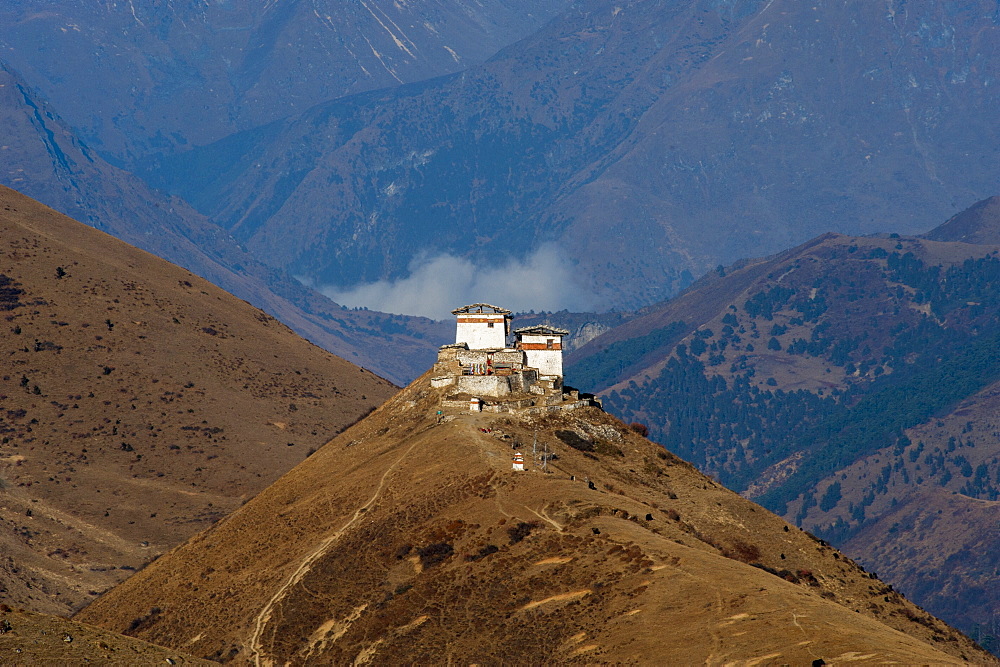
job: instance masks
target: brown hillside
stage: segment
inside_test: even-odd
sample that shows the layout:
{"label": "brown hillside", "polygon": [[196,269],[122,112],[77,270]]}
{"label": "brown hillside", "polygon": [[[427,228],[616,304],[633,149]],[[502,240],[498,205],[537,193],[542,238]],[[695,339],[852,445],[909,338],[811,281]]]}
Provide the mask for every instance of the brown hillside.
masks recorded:
{"label": "brown hillside", "polygon": [[[253,258],[230,237],[183,201],[151,190],[135,176],[109,164],[96,155],[31,87],[0,60],[0,127],[4,128],[0,182],[65,214],[185,268],[268,312],[310,341],[358,365],[375,370],[379,375],[404,384],[421,373],[431,361],[440,334],[437,324],[423,318],[396,316],[377,312],[345,310],[317,292],[307,288],[287,274],[274,269]],[[0,197],[14,196],[0,184]]]}
{"label": "brown hillside", "polygon": [[936,241],[959,241],[968,243],[1000,245],[1000,196],[994,196],[979,202],[951,218],[923,236]]}
{"label": "brown hillside", "polygon": [[[838,545],[934,614],[974,635],[995,651],[1000,640],[995,624],[1000,601],[996,594],[996,511],[1000,504],[1000,384],[980,359],[959,370],[951,365],[971,346],[999,338],[997,291],[988,280],[1000,248],[994,245],[958,242],[954,222],[964,218],[963,229],[983,240],[996,200],[986,200],[928,235],[942,240],[908,237],[855,237],[828,235],[775,257],[743,262],[700,281],[676,299],[650,309],[641,317],[599,337],[571,355],[578,365],[618,344],[622,360],[603,367],[623,370],[604,385],[605,407],[628,421],[646,422],[653,437],[740,492],[782,511],[784,517]],[[832,404],[863,407],[868,393],[924,376],[935,379],[909,385],[908,393],[877,411],[892,418],[933,395],[949,397],[931,411],[905,423],[905,434],[876,431],[874,412],[854,424],[878,433],[857,450],[839,451],[805,429]],[[629,341],[677,321],[685,323],[675,336],[641,356],[627,357]],[[982,371],[982,384],[964,384],[968,377]],[[811,463],[824,457],[833,464],[809,468]],[[956,386],[969,387],[968,394],[949,394]],[[794,482],[796,491],[780,495]],[[921,385],[931,389],[915,397]]]}
{"label": "brown hillside", "polygon": [[19,610],[0,605],[0,663],[10,666],[89,664],[131,666],[136,665],[207,665],[212,663],[169,649],[107,631],[90,625],[52,616]]}
{"label": "brown hillside", "polygon": [[186,271],[63,216],[6,188],[0,190],[0,520],[4,527],[0,541],[0,599],[32,610],[64,614],[78,608],[153,558],[238,507],[338,431],[395,392],[389,383],[300,339],[276,320]]}
{"label": "brown hillside", "polygon": [[[746,661],[804,664],[815,660],[917,663],[994,662],[963,636],[922,611],[830,547],[717,484],[596,408],[542,415],[448,412],[439,417],[441,395],[424,376],[359,424],[340,435],[239,510],[144,569],[77,614],[81,620],[211,658],[248,660],[257,664],[507,662],[537,664],[550,662],[715,663]],[[527,452],[528,472],[511,470],[513,450]],[[546,473],[531,453],[533,448],[554,454]]]}

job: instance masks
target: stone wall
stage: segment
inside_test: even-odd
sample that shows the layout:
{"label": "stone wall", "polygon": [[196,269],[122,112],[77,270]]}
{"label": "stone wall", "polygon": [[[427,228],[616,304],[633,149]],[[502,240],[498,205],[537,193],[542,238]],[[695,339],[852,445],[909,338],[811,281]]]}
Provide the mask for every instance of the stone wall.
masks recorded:
{"label": "stone wall", "polygon": [[457,387],[458,391],[476,396],[502,397],[509,395],[512,391],[511,381],[515,376],[461,376],[457,378]]}

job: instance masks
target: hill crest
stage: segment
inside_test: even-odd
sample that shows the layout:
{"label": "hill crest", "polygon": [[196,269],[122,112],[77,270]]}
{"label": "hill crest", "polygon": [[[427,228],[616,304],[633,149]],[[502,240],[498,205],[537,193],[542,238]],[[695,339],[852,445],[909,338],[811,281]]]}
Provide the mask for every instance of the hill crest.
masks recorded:
{"label": "hill crest", "polygon": [[676,299],[648,309],[643,316],[603,335],[569,356],[568,381],[599,387],[606,407],[626,420],[649,424],[652,437],[728,485],[857,556],[929,610],[970,632],[995,651],[998,639],[990,623],[997,607],[985,591],[996,578],[981,536],[992,523],[986,517],[1000,497],[995,396],[1000,386],[1000,369],[993,360],[1000,336],[1000,304],[997,300],[1000,246],[894,235],[871,237],[824,236],[773,257],[741,262],[708,275]]}
{"label": "hill crest", "polygon": [[[874,660],[927,661],[991,660],[968,640],[915,607],[832,548],[722,487],[596,408],[496,415],[446,407],[446,389],[432,389],[429,372],[224,520],[163,557],[82,611],[77,618],[208,657],[274,664],[290,661],[439,662],[449,657],[478,662],[614,661],[717,662],[770,658],[799,662],[862,655]],[[514,451],[526,453],[528,471],[511,470]],[[550,453],[547,474],[531,451]]]}

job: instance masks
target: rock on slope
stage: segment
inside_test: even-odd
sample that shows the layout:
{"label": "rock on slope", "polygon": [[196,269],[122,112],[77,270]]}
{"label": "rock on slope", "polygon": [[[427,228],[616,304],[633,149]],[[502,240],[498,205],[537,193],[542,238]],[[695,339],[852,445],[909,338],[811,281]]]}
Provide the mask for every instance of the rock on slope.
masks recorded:
{"label": "rock on slope", "polygon": [[[244,659],[260,664],[306,663],[581,662],[721,663],[742,660],[768,660],[802,664],[818,659],[948,663],[992,660],[963,636],[909,603],[893,590],[824,543],[722,487],[596,408],[542,415],[447,412],[440,417],[442,392],[429,387],[429,373],[331,442],[233,514],[161,558],[80,612],[81,620],[216,659]],[[553,455],[546,473],[530,455],[534,444]],[[529,471],[511,470],[513,450],[528,452]]]}
{"label": "rock on slope", "polygon": [[143,564],[239,506],[336,433],[396,391],[387,382],[302,340],[278,321],[182,269],[74,221],[6,188],[0,188],[0,485],[0,523],[0,589],[6,602],[38,611],[67,614],[121,580]]}

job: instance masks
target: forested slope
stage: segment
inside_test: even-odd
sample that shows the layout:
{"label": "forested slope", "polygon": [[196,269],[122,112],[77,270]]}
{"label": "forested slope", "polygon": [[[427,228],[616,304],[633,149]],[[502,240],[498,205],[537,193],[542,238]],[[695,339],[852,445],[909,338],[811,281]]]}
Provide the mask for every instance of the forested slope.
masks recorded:
{"label": "forested slope", "polygon": [[[990,641],[988,628],[998,612],[995,602],[976,592],[997,578],[986,559],[979,558],[1000,492],[1000,449],[992,404],[1000,383],[1000,257],[997,246],[888,236],[867,238],[827,236],[782,255],[721,270],[678,297],[625,326],[637,334],[631,338],[613,330],[575,353],[567,373],[570,382],[590,389],[583,380],[593,380],[605,399],[605,407],[625,420],[647,423],[653,438],[734,488],[803,526],[893,572],[897,583],[927,607]],[[955,522],[916,521],[927,512],[948,511],[962,518]],[[955,577],[936,577],[947,559]],[[881,538],[892,527],[893,550]],[[709,317],[703,315],[707,301],[717,306]]]}

